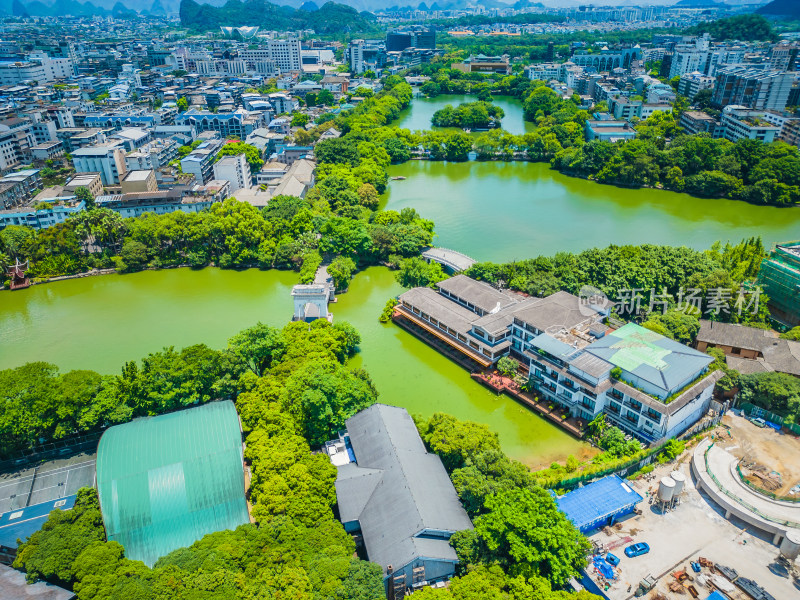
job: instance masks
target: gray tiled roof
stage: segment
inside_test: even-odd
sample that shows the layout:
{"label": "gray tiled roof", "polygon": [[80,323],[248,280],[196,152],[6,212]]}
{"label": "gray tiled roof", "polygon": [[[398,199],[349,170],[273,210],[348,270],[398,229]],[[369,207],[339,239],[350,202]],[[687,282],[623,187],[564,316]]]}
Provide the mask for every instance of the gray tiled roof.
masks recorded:
{"label": "gray tiled roof", "polygon": [[466,334],[470,331],[472,322],[476,320],[478,316],[468,309],[429,288],[413,288],[398,296],[401,302],[405,300],[415,307],[460,333]]}
{"label": "gray tiled roof", "polygon": [[497,309],[517,303],[518,299],[510,294],[496,289],[486,283],[475,280],[463,275],[456,275],[437,284],[439,288],[473,304],[487,313]]}
{"label": "gray tiled roof", "polygon": [[529,324],[542,331],[555,327],[560,328],[570,329],[589,318],[582,314],[579,308],[579,298],[567,292],[560,291],[556,293],[529,303],[527,302],[514,312],[514,317]]}
{"label": "gray tiled roof", "polygon": [[[369,559],[385,568],[391,564],[397,570],[419,556],[435,559],[457,561],[455,553],[447,541],[415,538],[422,530],[431,529],[453,532],[473,527],[459,500],[439,457],[427,452],[412,419],[405,409],[377,404],[348,419],[347,428],[358,465],[340,467],[336,485],[340,514],[343,520],[357,514]],[[358,476],[357,471],[368,469],[364,476]]]}
{"label": "gray tiled roof", "polygon": [[761,350],[765,345],[770,344],[777,336],[776,332],[735,324],[725,323],[700,320],[700,329],[696,338],[698,342],[705,342],[710,344],[730,346],[753,350]]}

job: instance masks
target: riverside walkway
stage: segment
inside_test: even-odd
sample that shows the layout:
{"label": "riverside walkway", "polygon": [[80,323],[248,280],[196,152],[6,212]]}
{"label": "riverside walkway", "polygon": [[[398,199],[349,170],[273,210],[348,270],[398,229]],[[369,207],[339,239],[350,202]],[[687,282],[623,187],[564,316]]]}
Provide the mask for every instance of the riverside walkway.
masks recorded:
{"label": "riverside walkway", "polygon": [[800,529],[800,504],[773,500],[757,493],[740,480],[736,472],[737,458],[722,448],[712,444],[709,439],[705,439],[696,447],[692,460],[692,470],[700,487],[725,511],[725,517],[729,518],[733,515],[763,531],[773,534],[773,542],[778,545],[788,529]]}
{"label": "riverside walkway", "polygon": [[467,270],[478,261],[462,253],[452,250],[444,248],[430,248],[421,254],[428,261],[435,261],[455,273]]}

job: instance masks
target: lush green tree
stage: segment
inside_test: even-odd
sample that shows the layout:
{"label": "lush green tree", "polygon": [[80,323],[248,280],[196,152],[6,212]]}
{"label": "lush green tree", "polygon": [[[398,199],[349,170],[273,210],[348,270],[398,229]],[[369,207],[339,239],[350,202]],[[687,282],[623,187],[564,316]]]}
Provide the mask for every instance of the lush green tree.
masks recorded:
{"label": "lush green tree", "polygon": [[290,125],[293,127],[305,127],[309,121],[309,116],[303,113],[296,112],[292,116]]}
{"label": "lush green tree", "polygon": [[95,207],[94,196],[88,188],[84,186],[80,186],[75,189],[75,194],[76,198],[85,202],[87,210],[91,210]]}
{"label": "lush green tree", "polygon": [[252,172],[254,173],[260,170],[264,162],[259,151],[255,146],[239,141],[225,143],[218,153],[217,158],[219,159],[225,156],[234,156],[244,154]]}
{"label": "lush green tree", "polygon": [[327,268],[328,274],[332,277],[337,290],[341,291],[346,289],[351,279],[356,266],[354,261],[350,257],[339,256],[332,260]]}
{"label": "lush green tree", "polygon": [[512,377],[516,374],[519,367],[519,363],[515,359],[505,356],[498,361],[497,366],[498,371],[505,376]]}
{"label": "lush green tree", "polygon": [[769,372],[741,375],[738,380],[740,401],[753,404],[786,417],[787,421],[791,423],[800,422],[800,379],[784,373]]}
{"label": "lush green tree", "polygon": [[453,416],[442,413],[436,413],[426,422],[418,422],[417,425],[422,438],[430,449],[435,453],[439,455],[446,469],[451,472],[466,465],[467,459],[486,451],[500,449],[499,439],[496,432],[492,432],[488,426],[470,421],[462,421]]}
{"label": "lush green tree", "polygon": [[181,97],[176,101],[176,105],[179,112],[184,112],[188,110],[189,104],[188,106],[188,101],[185,97]]}
{"label": "lush green tree", "polygon": [[78,491],[75,507],[65,511],[54,509],[40,531],[36,532],[20,547],[13,567],[26,570],[26,578],[30,582],[42,579],[69,587],[75,576],[75,559],[93,542],[104,540],[105,534],[96,491],[91,488],[82,488]]}
{"label": "lush green tree", "polygon": [[396,274],[396,278],[400,284],[407,288],[416,287],[432,287],[437,283],[447,278],[447,276],[442,269],[441,265],[435,262],[428,263],[422,257],[413,257],[402,260],[400,269]]}
{"label": "lush green tree", "polygon": [[795,341],[800,341],[800,326],[799,326],[780,334],[780,338]]}
{"label": "lush green tree", "polygon": [[281,358],[285,349],[285,341],[280,331],[259,322],[258,324],[242,331],[230,338],[228,342],[228,349],[236,360],[240,361],[257,376],[265,374],[273,362]]}
{"label": "lush green tree", "polygon": [[476,519],[474,524],[476,533],[491,555],[513,575],[545,577],[552,585],[562,586],[582,568],[586,565],[586,556],[591,548],[589,542],[559,510],[552,496],[542,488],[524,488],[499,493],[490,497],[486,503],[487,512]]}
{"label": "lush green tree", "polygon": [[328,90],[323,89],[319,93],[317,97],[317,102],[318,104],[331,106],[335,103],[335,99],[332,93]]}

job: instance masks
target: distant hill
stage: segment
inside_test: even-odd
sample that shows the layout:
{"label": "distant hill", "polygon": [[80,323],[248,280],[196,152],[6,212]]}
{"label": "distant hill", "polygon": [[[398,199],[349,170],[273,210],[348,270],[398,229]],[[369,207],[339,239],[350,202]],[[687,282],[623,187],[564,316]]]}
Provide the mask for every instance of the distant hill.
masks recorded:
{"label": "distant hill", "polygon": [[216,30],[221,26],[236,26],[249,25],[272,29],[295,29],[310,28],[319,33],[331,33],[347,31],[356,32],[367,32],[377,29],[377,19],[370,13],[360,13],[351,7],[329,1],[316,11],[296,10],[286,6],[279,6],[264,0],[229,0],[223,7],[214,7],[207,4],[199,4],[194,0],[181,0],[180,15],[182,25],[198,31]]}
{"label": "distant hill", "polygon": [[794,17],[800,17],[800,2],[797,0],[773,0],[773,1],[757,10],[756,13],[764,15],[772,15]]}

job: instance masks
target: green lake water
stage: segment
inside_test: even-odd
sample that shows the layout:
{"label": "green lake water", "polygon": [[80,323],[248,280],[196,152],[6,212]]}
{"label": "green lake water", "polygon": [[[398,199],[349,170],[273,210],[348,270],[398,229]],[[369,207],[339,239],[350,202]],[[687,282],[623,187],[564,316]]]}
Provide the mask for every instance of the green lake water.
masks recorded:
{"label": "green lake water", "polygon": [[[508,260],[615,243],[663,243],[705,248],[717,239],[737,241],[746,236],[761,235],[766,243],[797,238],[800,231],[800,210],[750,206],[741,202],[699,199],[672,192],[618,189],[560,175],[541,163],[442,163],[413,161],[393,167],[390,175],[408,178],[392,182],[383,203],[392,210],[411,205],[436,222],[437,245],[458,249],[479,260]],[[236,332],[259,321],[280,327],[290,319],[293,304],[289,292],[298,279],[297,273],[251,270],[240,272],[209,268],[198,271],[183,269],[84,278],[41,285],[17,292],[0,292],[0,369],[40,360],[57,364],[62,369],[89,369],[116,374],[124,362],[171,345],[177,348],[202,342],[219,349]],[[488,424],[499,436],[505,452],[536,467],[590,449],[506,397],[498,397],[470,379],[468,373],[398,327],[376,321],[387,299],[402,291],[389,270],[372,267],[356,276],[349,289],[331,308],[335,320],[349,320],[362,334],[361,352],[352,362],[369,370],[383,402],[406,407],[411,412],[429,415],[438,410]],[[448,103],[456,104],[469,98],[447,97],[416,99],[397,124],[414,129],[428,128],[433,111]],[[512,99],[497,99],[506,112],[504,127],[517,134],[526,130],[519,103]]]}
{"label": "green lake water", "polygon": [[[290,319],[293,305],[290,292],[298,277],[294,272],[248,270],[240,272],[209,268],[198,271],[179,269],[77,279],[36,286],[26,290],[0,293],[0,368],[13,367],[31,361],[55,362],[62,370],[91,369],[106,373],[117,373],[124,362],[171,345],[177,348],[202,342],[216,348],[223,348],[228,337],[259,320],[280,328]],[[353,324],[362,334],[361,352],[352,362],[367,369],[379,390],[381,402],[406,407],[410,412],[429,415],[438,410],[487,424],[499,434],[506,453],[533,466],[544,465],[572,453],[579,455],[588,451],[586,446],[505,396],[497,396],[470,379],[467,372],[395,325],[379,323],[377,319],[387,299],[403,291],[388,269],[375,267],[358,274],[347,293],[331,306],[335,321],[345,320]]]}

